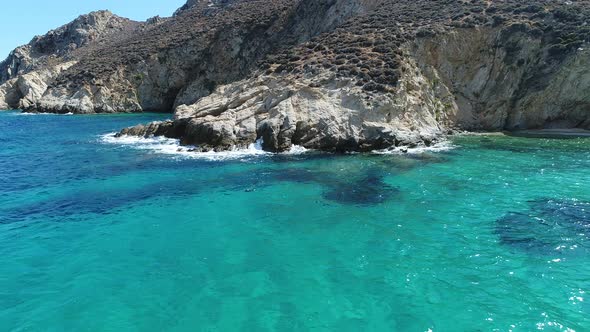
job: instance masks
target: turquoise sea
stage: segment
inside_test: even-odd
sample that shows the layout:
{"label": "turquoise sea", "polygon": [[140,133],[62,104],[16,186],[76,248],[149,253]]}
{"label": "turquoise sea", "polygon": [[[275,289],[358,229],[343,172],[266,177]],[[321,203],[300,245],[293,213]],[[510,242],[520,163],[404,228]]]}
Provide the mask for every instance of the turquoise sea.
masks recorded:
{"label": "turquoise sea", "polygon": [[116,140],[106,135],[123,127],[165,118],[155,114],[84,116],[27,115],[6,111],[0,114],[0,331],[586,331],[590,330],[590,140],[554,140],[483,136],[454,137],[451,148],[407,154],[365,154],[339,155],[310,152],[272,155],[251,151],[195,156],[164,140]]}

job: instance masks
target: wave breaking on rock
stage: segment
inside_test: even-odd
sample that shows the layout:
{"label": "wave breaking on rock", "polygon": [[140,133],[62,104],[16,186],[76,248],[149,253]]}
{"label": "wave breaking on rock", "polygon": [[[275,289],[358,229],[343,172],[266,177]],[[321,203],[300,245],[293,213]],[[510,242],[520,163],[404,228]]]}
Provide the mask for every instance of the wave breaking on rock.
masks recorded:
{"label": "wave breaking on rock", "polygon": [[[180,144],[181,140],[163,137],[158,137],[118,136],[114,132],[100,136],[99,140],[103,143],[113,145],[147,151],[154,154],[167,155],[182,158],[200,159],[214,161],[249,159],[253,157],[259,157],[270,156],[274,154],[262,150],[262,140],[259,140],[246,147],[236,147],[223,151],[202,151],[196,146],[184,146]],[[297,155],[307,153],[309,150],[299,146],[294,146],[288,151],[282,154]]]}

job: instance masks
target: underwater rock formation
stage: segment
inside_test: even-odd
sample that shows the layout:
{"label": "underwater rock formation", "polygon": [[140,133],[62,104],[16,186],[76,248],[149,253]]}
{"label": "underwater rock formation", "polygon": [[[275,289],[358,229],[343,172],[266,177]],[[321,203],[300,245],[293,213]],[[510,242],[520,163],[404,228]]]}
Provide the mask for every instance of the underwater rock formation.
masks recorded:
{"label": "underwater rock formation", "polygon": [[546,255],[557,252],[564,255],[584,253],[590,253],[590,202],[585,202],[573,200],[541,199],[529,203],[529,210],[525,212],[511,212],[497,221],[495,230],[500,239],[501,243],[532,254],[542,254]]}

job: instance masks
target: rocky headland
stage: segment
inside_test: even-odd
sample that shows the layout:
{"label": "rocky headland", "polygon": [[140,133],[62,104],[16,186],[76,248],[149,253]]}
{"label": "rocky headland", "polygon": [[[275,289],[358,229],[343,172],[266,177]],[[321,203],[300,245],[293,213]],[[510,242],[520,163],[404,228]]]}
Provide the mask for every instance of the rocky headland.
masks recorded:
{"label": "rocky headland", "polygon": [[430,145],[454,130],[487,131],[541,129],[590,129],[590,1],[510,0],[501,1],[419,0],[190,0],[170,18],[156,18],[136,23],[105,11],[88,14],[13,51],[0,66],[0,108],[17,108],[31,112],[76,113],[97,113],[153,111],[174,113],[173,120],[123,129],[118,135],[161,136],[180,139],[183,144],[198,146],[198,150],[225,150],[249,145],[262,137],[264,150],[278,152],[289,150],[293,145],[328,151],[367,151],[397,146]]}

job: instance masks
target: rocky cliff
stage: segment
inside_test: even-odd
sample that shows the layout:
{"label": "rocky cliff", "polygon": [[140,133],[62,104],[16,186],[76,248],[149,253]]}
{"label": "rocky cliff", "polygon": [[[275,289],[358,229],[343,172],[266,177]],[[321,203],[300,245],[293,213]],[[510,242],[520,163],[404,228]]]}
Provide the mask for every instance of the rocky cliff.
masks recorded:
{"label": "rocky cliff", "polygon": [[162,111],[174,112],[174,120],[126,129],[120,134],[139,135],[166,135],[206,150],[220,150],[247,145],[263,137],[265,151],[285,151],[295,144],[310,148],[335,151],[365,151],[403,145],[430,144],[453,128],[469,130],[506,130],[536,128],[590,128],[590,24],[590,1],[536,1],[387,0],[190,0],[170,18],[135,26],[133,34],[83,43],[67,57],[56,52],[56,61],[7,81],[0,88],[0,103],[32,111],[66,113]]}
{"label": "rocky cliff", "polygon": [[0,63],[0,108],[14,108],[29,109],[36,106],[36,102],[43,96],[49,86],[60,73],[75,64],[82,55],[93,50],[93,46],[103,43],[109,40],[114,40],[125,34],[131,34],[142,27],[141,23],[119,17],[108,11],[98,11],[83,15],[65,25],[49,32],[45,35],[34,37],[29,44],[19,47],[12,51],[4,61]]}
{"label": "rocky cliff", "polygon": [[51,31],[42,36],[36,36],[29,44],[19,47],[12,51],[6,60],[0,63],[0,83],[2,83],[38,68],[52,66],[52,62],[59,62],[63,57],[67,60],[76,49],[110,38],[115,38],[119,33],[136,28],[141,24],[117,16],[106,10],[83,15],[68,24]]}
{"label": "rocky cliff", "polygon": [[[33,111],[63,113],[72,112],[85,113],[153,111],[170,112],[178,105],[192,103],[212,92],[217,85],[228,83],[244,78],[256,67],[258,61],[275,49],[295,45],[331,28],[355,13],[354,0],[335,2],[314,2],[306,7],[296,0],[258,1],[235,1],[195,1],[191,7],[178,12],[175,17],[145,28],[126,37],[115,40],[110,39],[77,56],[75,64],[55,78],[34,105],[24,109]],[[330,10],[333,15],[324,15]]]}

